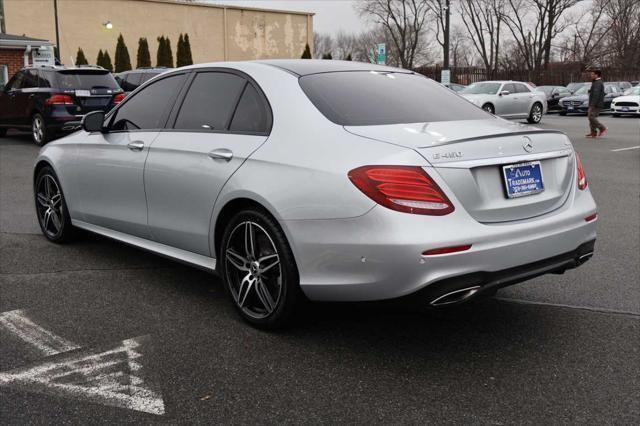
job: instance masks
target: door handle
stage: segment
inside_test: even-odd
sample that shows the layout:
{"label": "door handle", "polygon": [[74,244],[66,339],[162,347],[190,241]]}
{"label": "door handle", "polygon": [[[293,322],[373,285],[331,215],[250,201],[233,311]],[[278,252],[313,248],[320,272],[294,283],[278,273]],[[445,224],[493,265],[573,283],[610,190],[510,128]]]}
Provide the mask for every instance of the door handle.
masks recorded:
{"label": "door handle", "polygon": [[220,159],[228,162],[229,161],[233,158],[233,152],[227,149],[221,148],[222,149],[217,149],[213,150],[208,153],[208,156],[213,159]]}
{"label": "door handle", "polygon": [[131,142],[127,145],[130,150],[133,151],[142,151],[144,147],[144,143],[140,141],[133,141],[135,142]]}

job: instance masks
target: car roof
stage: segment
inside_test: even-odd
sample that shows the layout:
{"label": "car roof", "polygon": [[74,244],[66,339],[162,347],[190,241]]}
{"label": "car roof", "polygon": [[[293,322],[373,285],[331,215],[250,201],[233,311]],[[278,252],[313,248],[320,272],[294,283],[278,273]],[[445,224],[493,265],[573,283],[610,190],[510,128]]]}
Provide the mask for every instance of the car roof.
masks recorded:
{"label": "car roof", "polygon": [[279,68],[299,76],[303,76],[313,74],[333,72],[366,71],[395,72],[398,73],[413,73],[413,71],[404,69],[380,65],[368,63],[352,61],[328,60],[298,59],[300,60],[262,60],[253,62],[260,63]]}

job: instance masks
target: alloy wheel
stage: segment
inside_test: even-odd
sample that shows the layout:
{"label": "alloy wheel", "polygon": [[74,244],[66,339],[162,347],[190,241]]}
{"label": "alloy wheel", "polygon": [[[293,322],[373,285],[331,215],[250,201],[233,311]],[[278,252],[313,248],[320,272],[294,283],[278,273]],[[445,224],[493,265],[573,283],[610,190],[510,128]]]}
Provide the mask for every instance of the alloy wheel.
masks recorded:
{"label": "alloy wheel", "polygon": [[51,238],[55,238],[62,232],[64,220],[62,197],[60,189],[54,177],[48,174],[42,176],[38,184],[36,194],[38,215],[44,232]]}
{"label": "alloy wheel", "polygon": [[32,122],[32,132],[34,140],[37,144],[42,144],[45,134],[44,123],[42,117],[39,115],[34,115]]}
{"label": "alloy wheel", "polygon": [[531,115],[533,123],[537,123],[541,120],[542,116],[542,109],[540,105],[539,104],[535,104],[532,108]]}
{"label": "alloy wheel", "polygon": [[264,319],[274,312],[278,306],[283,292],[283,275],[278,252],[272,239],[263,227],[252,221],[244,221],[237,225],[231,232],[226,246],[224,259],[227,283],[236,305],[247,315],[255,319]]}

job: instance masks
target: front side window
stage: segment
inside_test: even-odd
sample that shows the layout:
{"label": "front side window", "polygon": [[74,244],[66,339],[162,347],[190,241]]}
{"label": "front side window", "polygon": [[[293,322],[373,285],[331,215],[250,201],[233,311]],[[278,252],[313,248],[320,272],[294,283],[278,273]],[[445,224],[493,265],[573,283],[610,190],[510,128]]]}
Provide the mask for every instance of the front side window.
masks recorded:
{"label": "front side window", "polygon": [[526,85],[519,83],[515,83],[514,85],[516,89],[517,93],[528,93],[530,92],[529,87],[528,89]]}
{"label": "front side window", "polygon": [[[333,72],[307,75],[299,79],[300,85],[307,96],[320,112],[332,122],[342,125],[356,126],[461,120],[482,119],[488,118],[487,114],[460,97],[447,88],[420,75],[391,72],[357,71],[353,72]],[[501,84],[497,83],[496,92]]]}
{"label": "front side window", "polygon": [[504,84],[501,90],[502,91],[507,91],[511,94],[516,93],[516,89],[514,84],[508,83],[506,84]]}
{"label": "front side window", "polygon": [[191,85],[178,114],[174,128],[184,130],[226,130],[228,124],[237,102],[246,82],[244,78],[234,74],[219,72],[202,72],[197,74]]}
{"label": "front side window", "polygon": [[24,76],[22,81],[21,88],[25,89],[32,88],[37,88],[38,86],[38,75],[37,70],[33,69],[29,69],[24,71]]}
{"label": "front side window", "polygon": [[111,130],[140,130],[159,129],[164,127],[168,114],[174,103],[178,93],[186,78],[186,74],[179,74],[165,78],[153,83],[136,94],[125,102],[121,107],[116,110],[114,118],[111,121]]}

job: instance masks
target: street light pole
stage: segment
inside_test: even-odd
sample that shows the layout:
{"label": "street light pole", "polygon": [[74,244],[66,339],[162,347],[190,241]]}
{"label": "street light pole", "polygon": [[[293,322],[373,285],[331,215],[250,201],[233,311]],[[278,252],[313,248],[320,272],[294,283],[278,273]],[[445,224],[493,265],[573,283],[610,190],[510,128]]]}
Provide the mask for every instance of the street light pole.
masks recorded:
{"label": "street light pole", "polygon": [[450,33],[450,0],[445,0],[445,13],[446,13],[445,17],[444,40],[444,52],[443,69],[449,69],[449,55]]}
{"label": "street light pole", "polygon": [[56,45],[58,52],[58,58],[56,59],[60,60],[61,51],[60,46],[59,33],[58,12],[58,0],[53,0],[54,4],[55,29],[56,35]]}

